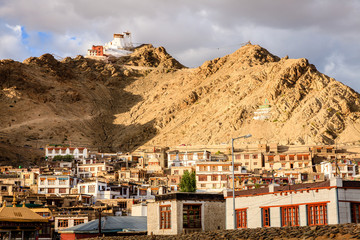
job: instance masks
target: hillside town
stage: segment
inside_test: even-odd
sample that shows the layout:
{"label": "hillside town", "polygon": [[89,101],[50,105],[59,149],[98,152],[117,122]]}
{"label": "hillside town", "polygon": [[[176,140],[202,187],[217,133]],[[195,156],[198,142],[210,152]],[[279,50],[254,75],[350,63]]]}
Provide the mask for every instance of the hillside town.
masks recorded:
{"label": "hillside town", "polygon": [[[216,147],[192,146],[183,144],[176,147],[144,147],[130,153],[103,153],[79,146],[60,145],[48,144],[44,150],[44,162],[42,166],[24,167],[0,166],[0,181],[2,206],[0,210],[1,236],[21,236],[28,233],[41,239],[78,239],[86,237],[131,234],[167,235],[224,229],[293,226],[306,226],[348,223],[359,223],[360,204],[358,200],[360,195],[359,155],[355,147],[330,145],[312,146],[284,146],[276,144],[263,144],[244,146],[221,145]],[[184,193],[181,184],[182,178],[188,173],[194,173],[197,191]],[[102,224],[98,224],[101,217]]]}

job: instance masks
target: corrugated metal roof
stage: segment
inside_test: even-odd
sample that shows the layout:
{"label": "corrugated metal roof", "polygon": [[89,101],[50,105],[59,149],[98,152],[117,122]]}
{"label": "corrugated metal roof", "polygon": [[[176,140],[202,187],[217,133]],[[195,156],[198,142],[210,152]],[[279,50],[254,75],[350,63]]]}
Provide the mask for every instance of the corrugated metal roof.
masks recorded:
{"label": "corrugated metal roof", "polygon": [[[108,232],[131,231],[147,231],[147,216],[105,216],[107,217],[102,217],[101,221],[102,225],[102,232]],[[89,222],[85,223],[72,227],[64,229],[59,231],[61,233],[98,233],[98,219]]]}

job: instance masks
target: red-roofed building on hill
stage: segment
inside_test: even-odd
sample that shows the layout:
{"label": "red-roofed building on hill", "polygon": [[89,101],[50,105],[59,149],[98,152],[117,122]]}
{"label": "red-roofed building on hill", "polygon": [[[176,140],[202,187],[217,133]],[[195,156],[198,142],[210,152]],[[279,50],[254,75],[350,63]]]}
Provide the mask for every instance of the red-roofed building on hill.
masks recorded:
{"label": "red-roofed building on hill", "polygon": [[91,56],[104,56],[103,47],[104,46],[99,45],[95,46],[97,45],[93,45],[91,50],[90,48],[88,51],[88,55]]}
{"label": "red-roofed building on hill", "polygon": [[48,146],[45,150],[45,156],[49,158],[52,158],[58,155],[62,156],[69,155],[73,156],[76,159],[84,159],[88,157],[88,149],[83,147],[55,147]]}

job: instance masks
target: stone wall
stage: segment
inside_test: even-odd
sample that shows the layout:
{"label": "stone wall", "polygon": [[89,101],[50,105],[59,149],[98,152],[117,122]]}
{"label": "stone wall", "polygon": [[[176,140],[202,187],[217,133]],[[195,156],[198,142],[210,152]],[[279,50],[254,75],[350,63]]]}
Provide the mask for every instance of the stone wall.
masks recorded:
{"label": "stone wall", "polygon": [[338,240],[349,239],[360,239],[360,225],[354,224],[343,224],[339,225],[331,225],[308,227],[309,226],[301,227],[268,228],[243,229],[241,230],[223,230],[199,233],[194,233],[186,235],[166,236],[139,236],[117,237],[101,237],[96,239],[109,240],[117,239],[138,240],[152,240],[159,239],[157,240],[172,239],[187,239],[191,240],[198,239],[245,239],[268,240],[293,239],[291,240],[300,239],[310,239],[315,240],[334,239]]}

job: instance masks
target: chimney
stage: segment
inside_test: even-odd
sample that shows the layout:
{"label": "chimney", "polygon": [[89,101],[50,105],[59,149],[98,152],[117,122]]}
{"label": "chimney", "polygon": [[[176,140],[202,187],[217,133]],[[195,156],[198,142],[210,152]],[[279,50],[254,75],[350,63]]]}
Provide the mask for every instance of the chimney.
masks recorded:
{"label": "chimney", "polygon": [[273,184],[269,184],[268,189],[269,187],[269,193],[271,193],[275,192],[275,187],[280,186],[279,184],[271,183]]}
{"label": "chimney", "polygon": [[330,181],[330,186],[342,187],[343,185],[343,180],[338,176],[331,178]]}

